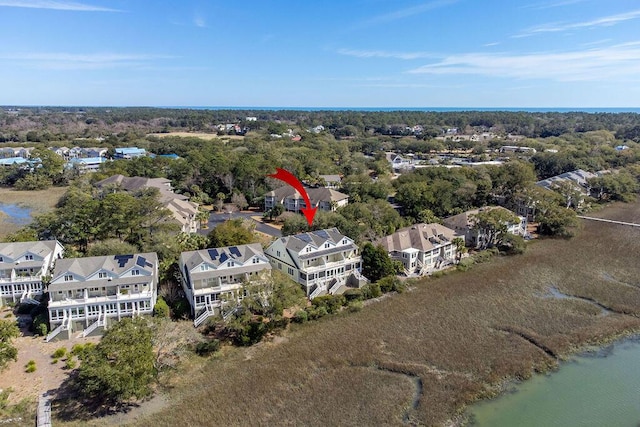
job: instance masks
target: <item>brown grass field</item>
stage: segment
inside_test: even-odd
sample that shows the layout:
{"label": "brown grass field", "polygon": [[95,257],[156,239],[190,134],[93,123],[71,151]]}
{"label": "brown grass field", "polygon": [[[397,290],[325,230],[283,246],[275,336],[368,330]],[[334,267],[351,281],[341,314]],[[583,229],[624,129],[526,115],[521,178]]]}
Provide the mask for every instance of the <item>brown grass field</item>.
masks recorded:
{"label": "brown grass field", "polygon": [[[175,374],[176,378],[163,400],[170,403],[159,411],[129,418],[135,426],[302,425],[454,425],[463,422],[465,406],[478,399],[495,395],[507,381],[556,367],[560,359],[587,344],[597,344],[640,329],[640,262],[640,229],[587,221],[572,240],[544,240],[531,242],[525,255],[498,258],[469,270],[414,282],[412,290],[369,305],[358,313],[346,313],[303,325],[293,325],[284,337],[246,349],[227,349],[223,354]],[[640,223],[640,204],[615,205],[597,213],[601,216]],[[593,300],[563,299],[549,297],[550,286],[566,294]],[[606,314],[594,301],[610,309]],[[105,419],[95,421],[95,425],[105,425]]]}
{"label": "brown grass field", "polygon": [[[66,191],[68,187],[52,187],[46,190],[34,191],[18,191],[7,188],[0,187],[0,202],[7,204],[15,204],[33,209],[32,214],[40,214],[52,210]],[[22,226],[9,221],[8,217],[0,212],[0,239],[13,232],[19,229]]]}
{"label": "brown grass field", "polygon": [[184,137],[182,138],[193,137],[208,140],[225,140],[242,140],[244,137],[240,135],[229,135],[219,136],[214,133],[190,132],[170,132],[166,133],[151,133],[146,136],[153,136],[162,138],[165,137]]}

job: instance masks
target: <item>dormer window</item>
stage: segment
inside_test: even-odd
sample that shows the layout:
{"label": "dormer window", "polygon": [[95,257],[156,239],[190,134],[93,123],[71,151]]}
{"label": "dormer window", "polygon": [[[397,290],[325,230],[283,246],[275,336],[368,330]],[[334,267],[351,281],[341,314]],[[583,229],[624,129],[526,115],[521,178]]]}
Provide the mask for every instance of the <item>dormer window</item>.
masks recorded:
{"label": "dormer window", "polygon": [[30,255],[25,255],[25,260],[33,260],[33,255],[32,255],[28,254]]}
{"label": "dormer window", "polygon": [[259,259],[256,257],[254,257],[252,262],[254,263],[252,264],[256,264],[259,263]]}
{"label": "dormer window", "polygon": [[227,263],[227,267],[233,267],[234,263],[231,261]]}
{"label": "dormer window", "polygon": [[140,275],[140,270],[136,269],[135,269],[133,270],[132,271],[132,275],[135,276]]}
{"label": "dormer window", "polygon": [[105,279],[103,278],[107,278],[107,273],[105,272],[99,272],[98,274],[98,278]]}
{"label": "dormer window", "polygon": [[73,275],[66,275],[64,276],[64,280],[65,282],[72,281],[73,281]]}
{"label": "dormer window", "polygon": [[330,244],[329,243],[325,243],[324,246],[324,248],[329,248],[330,246]]}

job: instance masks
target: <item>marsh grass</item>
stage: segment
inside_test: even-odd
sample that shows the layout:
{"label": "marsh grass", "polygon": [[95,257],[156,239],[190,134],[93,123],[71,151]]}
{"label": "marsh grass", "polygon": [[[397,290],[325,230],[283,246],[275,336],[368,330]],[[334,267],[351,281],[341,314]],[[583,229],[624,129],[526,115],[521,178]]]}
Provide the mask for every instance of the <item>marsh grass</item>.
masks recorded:
{"label": "marsh grass", "polygon": [[[32,215],[39,214],[52,210],[66,191],[68,187],[52,187],[46,190],[32,191],[18,191],[8,188],[0,187],[0,202],[7,204],[14,204],[32,209]],[[9,216],[0,213],[0,240],[7,235],[20,229],[22,226],[11,222]]]}
{"label": "marsh grass", "polygon": [[[170,404],[163,410],[135,421],[138,426],[209,425],[391,425],[403,424],[440,425],[463,414],[465,406],[478,399],[495,395],[508,380],[529,378],[533,373],[556,368],[559,359],[588,344],[598,344],[625,333],[640,330],[640,288],[634,280],[640,276],[640,230],[601,223],[586,223],[572,240],[546,240],[530,245],[526,253],[515,257],[494,257],[490,262],[475,265],[467,272],[453,272],[438,278],[411,282],[408,291],[368,305],[356,313],[347,311],[312,322],[291,325],[285,340],[279,344],[266,342],[247,349],[223,350],[220,356],[180,373],[182,378],[169,393]],[[623,219],[638,219],[640,204],[614,206],[598,214]],[[546,297],[551,286],[564,293],[592,300],[611,309],[607,314],[587,300]]]}

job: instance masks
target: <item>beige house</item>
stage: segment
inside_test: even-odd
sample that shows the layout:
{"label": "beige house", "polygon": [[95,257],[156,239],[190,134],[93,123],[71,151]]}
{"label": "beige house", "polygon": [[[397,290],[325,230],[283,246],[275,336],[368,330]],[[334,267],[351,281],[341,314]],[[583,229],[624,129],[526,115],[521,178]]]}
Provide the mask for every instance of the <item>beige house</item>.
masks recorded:
{"label": "beige house", "polygon": [[525,236],[527,231],[527,217],[519,216],[504,207],[496,206],[491,207],[485,207],[468,211],[460,214],[449,217],[443,220],[444,225],[452,229],[457,233],[464,237],[466,245],[475,248],[480,247],[485,237],[474,227],[475,223],[474,216],[483,211],[498,209],[506,211],[518,217],[518,221],[511,223],[507,223],[507,232],[513,234],[521,236]]}
{"label": "beige house", "polygon": [[[265,196],[265,210],[269,210],[279,203],[283,205],[286,211],[296,212],[300,212],[302,208],[306,208],[306,204],[301,194],[291,186],[284,186],[269,192]],[[345,194],[330,188],[306,188],[312,206],[324,211],[334,211],[338,208],[347,205],[349,196]]]}
{"label": "beige house", "polygon": [[401,229],[391,235],[382,238],[379,242],[388,253],[392,260],[402,262],[406,276],[421,276],[426,275],[455,263],[457,252],[456,246],[453,241],[456,237],[460,237],[455,231],[440,224],[426,224],[422,223]]}
{"label": "beige house", "polygon": [[0,307],[7,303],[30,302],[37,302],[32,298],[42,295],[44,290],[43,283],[43,277],[51,275],[56,261],[62,257],[64,248],[56,239],[47,241],[0,243]]}
{"label": "beige house", "polygon": [[264,253],[260,244],[250,244],[185,252],[181,254],[179,262],[182,279],[182,287],[191,306],[191,310],[194,317],[194,325],[198,328],[208,317],[218,314],[229,314],[224,312],[225,305],[229,304],[234,307],[242,300],[247,290],[243,285],[247,283],[256,284],[265,284],[270,277],[272,267]]}
{"label": "beige house", "polygon": [[197,219],[198,208],[199,204],[188,201],[188,197],[173,192],[170,180],[163,178],[127,177],[118,174],[97,182],[95,186],[100,189],[106,190],[111,189],[129,192],[135,192],[149,188],[155,188],[159,190],[159,198],[164,207],[170,211],[175,222],[179,224],[181,231],[187,233],[194,233],[198,231],[200,225]]}
{"label": "beige house", "polygon": [[152,313],[157,297],[158,261],[156,252],[136,254],[62,259],[57,262],[49,289],[49,316],[51,331],[45,340],[49,341],[59,336],[69,338],[76,332],[85,337],[100,328],[105,329],[110,322],[133,316]]}
{"label": "beige house", "polygon": [[320,230],[284,237],[276,240],[265,251],[274,269],[278,269],[303,286],[307,296],[311,299],[324,294],[335,294],[343,292],[348,286],[359,287],[367,283],[367,279],[361,275],[362,267],[362,261],[358,247],[353,240],[339,232],[337,228]]}

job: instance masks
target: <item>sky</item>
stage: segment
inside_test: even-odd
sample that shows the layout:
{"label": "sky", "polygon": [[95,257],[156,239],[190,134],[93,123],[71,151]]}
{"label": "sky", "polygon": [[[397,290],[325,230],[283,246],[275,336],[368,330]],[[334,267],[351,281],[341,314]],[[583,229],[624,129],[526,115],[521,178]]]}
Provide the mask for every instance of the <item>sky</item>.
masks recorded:
{"label": "sky", "polygon": [[306,107],[494,107],[579,107],[583,108],[640,107],[640,2],[636,0],[189,0],[180,1],[158,0],[0,0],[0,105]]}

